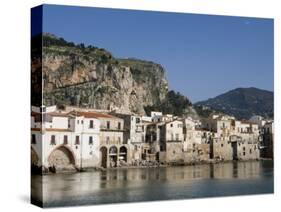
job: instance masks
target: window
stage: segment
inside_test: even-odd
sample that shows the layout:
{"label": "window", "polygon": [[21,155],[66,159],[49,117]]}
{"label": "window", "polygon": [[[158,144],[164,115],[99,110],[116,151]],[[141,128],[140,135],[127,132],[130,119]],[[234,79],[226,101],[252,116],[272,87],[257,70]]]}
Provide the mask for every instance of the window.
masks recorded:
{"label": "window", "polygon": [[56,145],[56,142],[55,135],[51,135],[51,145]]}
{"label": "window", "polygon": [[90,129],[94,128],[94,124],[93,120],[90,120],[89,127],[90,128],[92,128]]}
{"label": "window", "polygon": [[106,138],[106,143],[109,144],[109,140],[110,140],[108,135]]}
{"label": "window", "polygon": [[75,143],[75,145],[79,145],[80,143],[80,141],[79,136],[76,136]]}
{"label": "window", "polygon": [[64,140],[63,141],[64,145],[67,145],[68,143],[68,136],[66,135],[64,135]]}
{"label": "window", "polygon": [[118,137],[118,143],[121,144],[121,137]]}
{"label": "window", "polygon": [[81,124],[85,123],[83,122],[85,121],[81,120]]}
{"label": "window", "polygon": [[173,127],[173,124],[170,124],[170,127]]}
{"label": "window", "polygon": [[223,145],[225,144],[221,144],[221,147],[225,146]]}
{"label": "window", "polygon": [[173,133],[171,133],[171,140],[173,141],[174,140]]}
{"label": "window", "polygon": [[110,129],[110,121],[107,121],[107,129]]}
{"label": "window", "polygon": [[36,144],[36,138],[35,134],[32,134],[31,142],[32,144]]}
{"label": "window", "polygon": [[179,134],[177,132],[176,137],[177,142],[179,139]]}
{"label": "window", "polygon": [[250,148],[249,153],[252,154],[252,149],[251,150]]}
{"label": "window", "polygon": [[121,124],[122,123],[118,122],[118,127],[119,131],[121,128]]}
{"label": "window", "polygon": [[89,136],[89,145],[93,145],[93,137],[91,136]]}
{"label": "window", "polygon": [[77,120],[77,124],[79,124],[79,120]]}
{"label": "window", "polygon": [[70,120],[68,118],[68,128],[70,128]]}

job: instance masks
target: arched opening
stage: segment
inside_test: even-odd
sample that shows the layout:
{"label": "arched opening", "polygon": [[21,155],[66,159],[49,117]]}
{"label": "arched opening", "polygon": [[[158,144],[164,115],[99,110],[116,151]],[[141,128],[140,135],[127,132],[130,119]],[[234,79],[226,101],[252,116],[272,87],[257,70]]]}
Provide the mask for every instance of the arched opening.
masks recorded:
{"label": "arched opening", "polygon": [[56,170],[73,169],[75,164],[75,159],[73,154],[69,149],[64,146],[61,146],[57,148],[50,154],[48,159],[49,165],[53,170],[54,168],[53,172],[56,172]]}
{"label": "arched opening", "polygon": [[34,166],[38,166],[39,158],[37,154],[33,148],[31,146],[31,165]]}
{"label": "arched opening", "polygon": [[107,148],[105,147],[101,147],[100,150],[101,158],[100,156],[101,160],[101,167],[106,168],[107,166]]}
{"label": "arched opening", "polygon": [[119,156],[120,163],[122,166],[122,162],[125,162],[126,164],[127,160],[127,148],[125,146],[121,146],[123,147],[120,147]]}
{"label": "arched opening", "polygon": [[117,155],[118,157],[117,152],[117,147],[113,146],[111,148],[110,146],[109,153],[110,167],[117,167]]}

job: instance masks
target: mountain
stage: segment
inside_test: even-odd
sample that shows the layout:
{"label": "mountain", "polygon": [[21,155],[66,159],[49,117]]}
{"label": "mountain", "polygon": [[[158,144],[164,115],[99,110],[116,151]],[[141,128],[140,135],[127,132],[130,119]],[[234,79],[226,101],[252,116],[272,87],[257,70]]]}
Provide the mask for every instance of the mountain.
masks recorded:
{"label": "mountain", "polygon": [[[159,64],[150,61],[146,61],[133,58],[121,59],[115,58],[112,53],[102,48],[69,42],[48,33],[44,33],[43,36],[42,58],[33,57],[32,62],[32,67],[33,73],[36,69],[39,74],[36,78],[40,78],[38,61],[41,61],[42,68],[43,88],[43,104],[47,105],[57,105],[61,107],[68,105],[87,108],[106,109],[113,109],[119,112],[131,112],[141,114],[149,113],[153,109],[163,110],[168,113],[176,111],[178,116],[189,112],[195,113],[188,98],[177,92],[169,90],[164,68]],[[41,40],[37,38],[31,38],[35,40]],[[36,101],[31,104],[38,104]],[[182,107],[178,108],[179,104]]]}
{"label": "mountain", "polygon": [[232,90],[213,98],[211,98],[205,101],[201,101],[196,103],[196,107],[203,106],[208,109],[222,112],[227,114],[232,115],[239,119],[248,119],[254,115],[260,115],[269,118],[273,118],[273,114],[274,100],[273,92],[252,87],[248,88],[239,88]]}

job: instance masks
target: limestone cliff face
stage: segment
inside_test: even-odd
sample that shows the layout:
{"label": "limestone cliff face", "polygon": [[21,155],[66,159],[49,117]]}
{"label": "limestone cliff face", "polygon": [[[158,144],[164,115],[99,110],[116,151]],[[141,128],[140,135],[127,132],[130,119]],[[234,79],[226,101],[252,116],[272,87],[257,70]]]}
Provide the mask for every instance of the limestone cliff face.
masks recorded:
{"label": "limestone cliff face", "polygon": [[161,103],[165,99],[168,92],[168,84],[165,75],[165,71],[161,65],[151,62],[132,59],[115,59],[108,51],[94,47],[85,47],[82,44],[78,46],[56,38],[45,35],[43,38],[43,57],[42,61],[43,77],[43,85],[44,89],[43,96],[44,105],[69,105],[100,109],[116,109],[121,112],[132,112],[140,114],[145,114],[144,107]]}

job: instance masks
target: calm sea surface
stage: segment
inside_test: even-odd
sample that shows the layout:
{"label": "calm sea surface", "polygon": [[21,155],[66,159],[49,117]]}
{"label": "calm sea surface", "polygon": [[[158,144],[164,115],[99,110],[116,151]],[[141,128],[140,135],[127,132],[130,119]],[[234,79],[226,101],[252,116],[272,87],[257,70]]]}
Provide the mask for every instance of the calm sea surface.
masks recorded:
{"label": "calm sea surface", "polygon": [[43,176],[32,176],[32,189],[35,198],[40,198],[39,192],[43,190],[44,201],[44,207],[68,206],[94,204],[144,201],[196,198],[237,195],[262,194],[273,193],[273,165],[272,161],[253,161],[249,162],[235,162],[178,167],[156,168],[142,168],[124,169],[66,174],[59,174]]}

